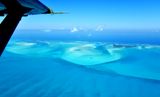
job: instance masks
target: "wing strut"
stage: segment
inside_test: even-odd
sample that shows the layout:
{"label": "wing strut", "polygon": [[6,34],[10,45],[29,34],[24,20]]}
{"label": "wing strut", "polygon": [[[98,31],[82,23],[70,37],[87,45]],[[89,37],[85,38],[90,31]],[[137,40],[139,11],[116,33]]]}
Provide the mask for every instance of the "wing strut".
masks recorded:
{"label": "wing strut", "polygon": [[18,24],[21,19],[23,15],[16,15],[8,14],[0,25],[0,56],[1,56],[5,48],[13,33]]}
{"label": "wing strut", "polygon": [[30,10],[30,9],[24,7],[20,5],[17,1],[13,0],[2,0],[4,1],[0,1],[6,6],[7,10],[5,10],[9,13],[7,15],[0,25],[0,56],[1,56],[5,48],[13,33],[21,19],[24,14]]}

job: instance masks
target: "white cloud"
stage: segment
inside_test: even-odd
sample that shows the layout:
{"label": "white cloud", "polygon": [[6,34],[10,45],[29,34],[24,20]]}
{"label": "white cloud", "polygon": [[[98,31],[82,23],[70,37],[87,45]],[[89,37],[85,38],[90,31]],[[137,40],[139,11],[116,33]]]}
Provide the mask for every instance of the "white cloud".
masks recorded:
{"label": "white cloud", "polygon": [[70,32],[75,32],[79,31],[78,28],[74,27],[75,28],[72,28]]}
{"label": "white cloud", "polygon": [[103,31],[104,29],[102,25],[99,25],[96,29],[96,31]]}

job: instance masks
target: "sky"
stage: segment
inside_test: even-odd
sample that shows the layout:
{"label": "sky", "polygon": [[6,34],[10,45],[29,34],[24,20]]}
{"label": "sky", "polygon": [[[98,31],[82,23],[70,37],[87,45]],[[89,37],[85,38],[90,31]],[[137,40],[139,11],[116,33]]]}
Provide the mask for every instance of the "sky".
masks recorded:
{"label": "sky", "polygon": [[160,28],[160,8],[159,3],[160,5],[160,0],[39,0],[43,3],[55,11],[63,11],[68,13],[69,14],[57,15],[39,15],[24,17],[19,26],[17,27],[20,29],[64,29],[77,27],[87,29],[92,29],[100,27],[101,28],[102,27],[105,29],[148,29],[159,30]]}

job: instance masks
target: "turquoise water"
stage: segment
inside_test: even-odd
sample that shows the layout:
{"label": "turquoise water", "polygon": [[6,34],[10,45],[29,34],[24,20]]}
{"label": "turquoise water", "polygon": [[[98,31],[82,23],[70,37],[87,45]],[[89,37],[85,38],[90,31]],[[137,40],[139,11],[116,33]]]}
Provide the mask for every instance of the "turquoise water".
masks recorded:
{"label": "turquoise water", "polygon": [[119,44],[96,42],[86,42],[78,41],[74,42],[50,41],[12,41],[8,45],[4,54],[0,59],[0,97],[160,97],[160,60],[160,45],[138,44]]}

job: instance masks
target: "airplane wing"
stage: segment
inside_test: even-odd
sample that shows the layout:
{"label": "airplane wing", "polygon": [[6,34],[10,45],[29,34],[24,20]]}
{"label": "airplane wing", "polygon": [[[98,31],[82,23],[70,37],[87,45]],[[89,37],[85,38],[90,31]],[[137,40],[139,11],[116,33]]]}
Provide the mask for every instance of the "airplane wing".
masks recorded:
{"label": "airplane wing", "polygon": [[21,5],[25,7],[27,7],[33,9],[29,12],[25,14],[28,15],[34,14],[32,15],[37,14],[48,14],[52,13],[51,9],[42,4],[40,1],[36,0],[18,0]]}
{"label": "airplane wing", "polygon": [[40,14],[64,14],[62,13],[56,13],[55,11],[55,13],[51,11],[48,7],[43,4],[38,0],[0,0],[0,16],[4,16],[6,13],[6,17],[5,18],[0,25],[0,57],[3,52],[11,37],[13,33],[20,21],[23,16],[33,15]]}
{"label": "airplane wing", "polygon": [[[18,2],[21,6],[31,9],[29,12],[24,13],[25,16],[28,15],[45,14],[51,14],[52,12],[52,10],[43,4],[38,0],[12,0]],[[0,12],[0,16],[5,16],[3,15],[8,14],[7,9],[3,3],[1,3],[1,1],[3,1],[4,0],[0,0]],[[9,1],[8,3],[10,3]],[[13,4],[12,6],[14,6]]]}

